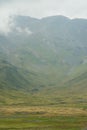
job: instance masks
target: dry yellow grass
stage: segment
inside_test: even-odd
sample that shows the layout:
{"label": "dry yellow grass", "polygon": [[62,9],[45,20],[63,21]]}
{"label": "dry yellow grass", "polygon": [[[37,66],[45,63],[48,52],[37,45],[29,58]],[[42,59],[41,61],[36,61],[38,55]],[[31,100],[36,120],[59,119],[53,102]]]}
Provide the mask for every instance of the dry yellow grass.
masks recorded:
{"label": "dry yellow grass", "polygon": [[32,107],[34,106],[30,107],[27,106],[23,107],[1,107],[0,109],[0,113],[2,113],[8,115],[17,113],[21,113],[34,114],[41,114],[42,115],[43,113],[43,116],[53,116],[57,115],[55,116],[62,115],[67,115],[65,116],[70,115],[87,115],[87,110],[81,109],[83,108],[78,108],[64,107],[52,107],[48,106],[50,107],[46,106],[47,107],[40,106],[36,106]]}

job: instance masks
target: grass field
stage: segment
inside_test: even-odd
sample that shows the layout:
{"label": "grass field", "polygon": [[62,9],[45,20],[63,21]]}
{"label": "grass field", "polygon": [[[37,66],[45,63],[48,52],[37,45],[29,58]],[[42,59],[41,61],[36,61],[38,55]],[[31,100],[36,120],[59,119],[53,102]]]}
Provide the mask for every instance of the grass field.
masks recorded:
{"label": "grass field", "polygon": [[28,107],[1,107],[0,110],[0,130],[33,130],[86,130],[87,128],[87,111],[86,109],[78,108],[59,107],[57,106],[45,106],[47,107],[39,106],[35,106],[30,107],[26,106]]}

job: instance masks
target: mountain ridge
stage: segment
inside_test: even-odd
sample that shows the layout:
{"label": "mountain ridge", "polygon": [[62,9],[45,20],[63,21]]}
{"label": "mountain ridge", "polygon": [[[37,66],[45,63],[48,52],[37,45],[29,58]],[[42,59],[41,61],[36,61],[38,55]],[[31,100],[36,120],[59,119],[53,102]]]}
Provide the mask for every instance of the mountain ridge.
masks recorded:
{"label": "mountain ridge", "polygon": [[[78,90],[80,91],[84,88],[82,84],[86,83],[86,77],[83,76],[87,71],[86,67],[87,63],[87,29],[86,31],[87,24],[87,20],[85,19],[70,19],[64,16],[52,16],[40,19],[33,18],[25,16],[14,16],[12,20],[11,21],[13,25],[10,32],[5,36],[4,34],[0,36],[0,62],[1,72],[0,77],[3,79],[0,79],[0,88],[2,84],[2,80],[5,84],[2,88],[3,93],[4,93],[4,89],[7,85],[10,92],[11,87],[13,90],[16,86],[18,91],[26,93],[29,92],[27,96],[32,96],[34,93],[38,99],[45,96],[47,90],[49,96],[50,97],[46,96],[45,100],[50,103],[52,99],[52,96],[54,99],[56,91],[60,95],[64,94],[65,87],[66,89],[66,93],[69,94],[69,90],[70,91],[68,86],[73,86],[73,93],[77,93],[76,97],[80,96],[76,89],[75,90],[76,84],[79,84]],[[8,80],[5,83],[5,78],[4,78],[6,75],[8,71]],[[80,81],[79,76],[80,74],[81,76],[82,82]],[[3,70],[3,66],[7,67],[6,68],[5,71]],[[75,83],[76,82],[75,78],[79,80]],[[84,93],[82,93],[83,98],[84,97]],[[72,78],[74,83],[72,83],[72,81],[71,83]],[[73,95],[75,94],[71,94],[74,99]],[[9,66],[9,70],[8,68],[7,66]],[[85,90],[87,89],[85,86]],[[66,85],[62,84],[65,83]],[[16,94],[15,91],[14,94]],[[14,84],[17,83],[16,85]],[[50,99],[49,101],[47,100]],[[54,103],[55,105],[55,100]]]}

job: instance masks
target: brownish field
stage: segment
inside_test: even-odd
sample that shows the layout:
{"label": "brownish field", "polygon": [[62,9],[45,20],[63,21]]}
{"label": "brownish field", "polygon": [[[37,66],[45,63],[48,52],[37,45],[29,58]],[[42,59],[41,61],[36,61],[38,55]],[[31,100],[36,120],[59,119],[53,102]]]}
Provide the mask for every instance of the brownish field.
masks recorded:
{"label": "brownish field", "polygon": [[52,107],[48,106],[44,107],[46,106],[42,107],[44,106],[30,106],[32,107],[27,106],[21,107],[15,107],[17,106],[14,107],[10,106],[6,107],[8,106],[4,107],[6,106],[0,108],[0,113],[2,113],[8,115],[19,113],[27,113],[36,114],[34,113],[38,114],[37,113],[42,115],[43,114],[45,116],[51,116],[58,115],[56,116],[61,115],[85,115],[86,117],[87,113],[87,109],[79,108],[64,107],[61,107],[51,106]]}

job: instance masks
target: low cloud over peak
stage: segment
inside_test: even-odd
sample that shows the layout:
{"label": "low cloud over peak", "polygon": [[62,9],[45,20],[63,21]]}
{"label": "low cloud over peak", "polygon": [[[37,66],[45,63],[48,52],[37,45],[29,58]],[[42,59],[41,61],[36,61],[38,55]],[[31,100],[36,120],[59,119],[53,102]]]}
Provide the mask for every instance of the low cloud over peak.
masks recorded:
{"label": "low cloud over peak", "polygon": [[52,1],[48,0],[0,0],[0,30],[4,30],[4,31],[8,30],[9,32],[8,22],[10,14],[11,15],[15,15],[13,14],[20,15],[25,15],[34,17],[39,18],[48,16],[57,15],[63,15],[73,18],[78,17],[79,19],[79,17],[83,18],[87,18],[87,1],[77,0],[50,0]]}

